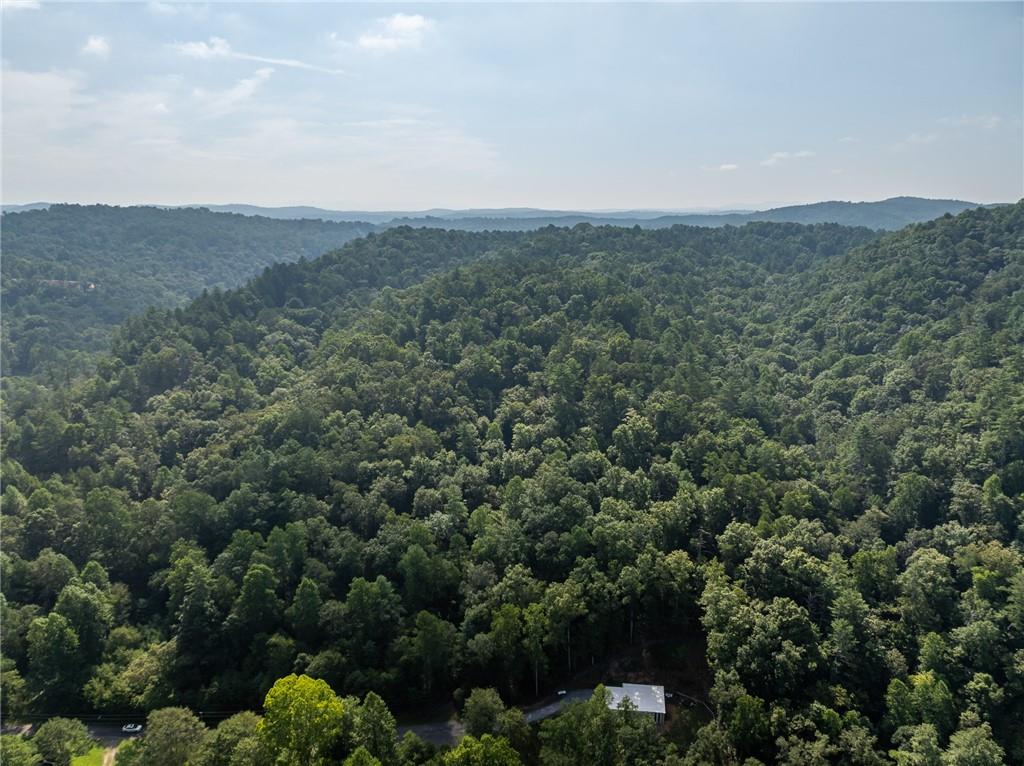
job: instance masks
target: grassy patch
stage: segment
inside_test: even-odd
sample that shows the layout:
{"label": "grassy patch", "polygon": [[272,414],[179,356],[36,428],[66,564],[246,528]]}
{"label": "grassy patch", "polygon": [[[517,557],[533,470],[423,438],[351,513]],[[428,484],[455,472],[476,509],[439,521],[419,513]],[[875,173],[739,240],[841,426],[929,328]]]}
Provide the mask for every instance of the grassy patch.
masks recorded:
{"label": "grassy patch", "polygon": [[73,758],[71,762],[72,766],[102,766],[105,748],[101,747],[95,747],[86,754]]}

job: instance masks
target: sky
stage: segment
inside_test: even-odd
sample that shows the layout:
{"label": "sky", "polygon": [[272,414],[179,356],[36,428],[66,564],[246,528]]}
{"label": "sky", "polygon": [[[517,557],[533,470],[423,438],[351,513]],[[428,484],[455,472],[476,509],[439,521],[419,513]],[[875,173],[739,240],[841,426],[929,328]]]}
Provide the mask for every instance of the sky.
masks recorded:
{"label": "sky", "polygon": [[551,4],[65,3],[2,0],[2,202],[54,201],[120,204],[242,203],[375,210],[524,206],[574,210],[748,208],[836,199],[872,201],[902,194],[995,203],[1024,197],[1024,3]]}

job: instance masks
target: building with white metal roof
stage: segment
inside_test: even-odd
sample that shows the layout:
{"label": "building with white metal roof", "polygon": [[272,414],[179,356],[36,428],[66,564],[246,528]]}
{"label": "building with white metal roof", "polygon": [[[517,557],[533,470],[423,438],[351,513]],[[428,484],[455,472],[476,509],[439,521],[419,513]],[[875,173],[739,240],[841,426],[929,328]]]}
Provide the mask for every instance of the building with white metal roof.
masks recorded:
{"label": "building with white metal roof", "polygon": [[609,707],[618,710],[623,700],[629,699],[634,709],[654,716],[656,723],[664,722],[666,712],[665,703],[665,694],[663,686],[624,683],[621,687],[610,686],[606,687],[610,694]]}

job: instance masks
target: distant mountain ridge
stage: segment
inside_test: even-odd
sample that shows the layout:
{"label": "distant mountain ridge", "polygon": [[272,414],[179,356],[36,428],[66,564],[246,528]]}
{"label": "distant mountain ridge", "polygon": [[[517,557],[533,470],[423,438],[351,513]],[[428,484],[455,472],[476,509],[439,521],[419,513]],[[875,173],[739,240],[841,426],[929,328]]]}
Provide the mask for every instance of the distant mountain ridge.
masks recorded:
{"label": "distant mountain ridge", "polygon": [[180,306],[208,289],[236,287],[273,264],[314,258],[377,229],[373,224],[300,219],[287,220],[224,214],[197,209],[55,205],[2,216],[2,293],[4,320],[0,333],[0,354],[5,374],[27,375],[44,368],[63,370],[83,366],[75,356],[107,350],[112,332],[127,316],[151,308]]}
{"label": "distant mountain ridge", "polygon": [[[267,207],[246,204],[169,206],[158,207],[204,208],[211,211],[280,219],[315,219],[338,222],[363,222],[385,227],[397,225],[472,230],[508,230],[527,231],[549,225],[572,226],[582,223],[597,225],[638,225],[644,228],[663,228],[674,225],[710,226],[739,225],[756,221],[799,223],[830,223],[890,230],[983,206],[979,203],[961,200],[901,196],[872,202],[827,201],[802,205],[785,206],[758,211],[731,210],[690,212],[656,210],[584,211],[547,210],[536,208],[488,208],[460,210],[441,208],[418,211],[338,211],[309,206]],[[50,203],[34,203],[23,206],[3,206],[6,213],[47,207]]]}
{"label": "distant mountain ridge", "polygon": [[[571,228],[580,224],[663,231],[679,224],[710,229],[755,223],[840,224],[879,232],[959,213],[976,206],[972,202],[901,197],[872,203],[827,202],[752,212],[670,214],[631,218],[622,215],[649,216],[653,211],[604,212],[593,214],[521,208],[463,211],[433,210],[421,217],[394,217],[380,222],[273,217],[242,213],[262,209],[251,206],[230,206],[235,212],[195,208],[89,206],[37,203],[20,212],[4,213],[2,225],[4,322],[0,339],[0,351],[7,374],[31,374],[44,368],[49,372],[87,367],[89,355],[107,349],[113,329],[128,316],[151,307],[176,307],[207,289],[236,287],[272,264],[314,258],[354,238],[401,228],[518,234],[553,227]],[[298,207],[275,210],[311,214],[332,212]],[[379,218],[398,214],[376,213]]]}
{"label": "distant mountain ridge", "polygon": [[628,218],[579,213],[556,216],[524,218],[475,217],[451,218],[432,217],[395,219],[391,224],[474,230],[529,230],[549,225],[572,226],[582,223],[597,225],[637,225],[643,228],[665,228],[676,225],[715,227],[730,225],[740,226],[752,222],[796,223],[805,224],[832,223],[850,226],[863,226],[877,230],[897,230],[911,224],[935,219],[947,214],[956,215],[969,209],[984,207],[978,203],[956,200],[935,200],[911,197],[897,197],[877,202],[855,202],[833,201],[776,208],[763,211],[745,212],[689,214],[668,214],[646,218]]}

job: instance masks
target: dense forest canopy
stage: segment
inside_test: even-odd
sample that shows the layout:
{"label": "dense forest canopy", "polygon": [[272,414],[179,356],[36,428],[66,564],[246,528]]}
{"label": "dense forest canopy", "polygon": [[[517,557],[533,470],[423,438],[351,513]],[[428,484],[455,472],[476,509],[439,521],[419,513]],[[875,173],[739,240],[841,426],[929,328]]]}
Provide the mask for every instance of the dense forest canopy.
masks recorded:
{"label": "dense forest canopy", "polygon": [[177,307],[208,289],[237,287],[274,263],[314,258],[374,229],[370,224],[274,220],[267,218],[216,213],[199,209],[168,210],[149,207],[54,205],[46,209],[4,215],[0,227],[2,243],[2,294],[3,308],[2,363],[6,375],[43,374],[50,379],[65,379],[70,372],[86,368],[88,354],[108,351],[112,330],[128,317],[152,307]]}
{"label": "dense forest canopy", "polygon": [[[129,763],[154,763],[166,740],[193,763],[572,764],[994,764],[1024,762],[1024,210],[1023,203],[946,217],[881,237],[867,228],[767,223],[721,228],[550,227],[531,234],[395,229],[358,239],[314,261],[275,266],[243,288],[204,296],[180,309],[149,312],[126,323],[95,375],[55,389],[9,380],[3,411],[3,712],[150,711],[149,734],[129,749]],[[667,677],[701,704],[674,710],[660,734],[644,716],[608,711],[600,694],[533,728],[505,704],[529,701],[638,650],[656,664],[649,683]],[[468,736],[454,751],[438,755],[412,737],[395,746],[393,709],[452,699],[463,699]],[[186,710],[254,710],[210,730]]]}
{"label": "dense forest canopy", "polygon": [[262,208],[238,205],[191,208],[85,206],[57,204],[5,215],[2,220],[2,297],[5,319],[2,330],[2,363],[6,375],[35,375],[52,385],[91,370],[98,354],[108,352],[113,331],[127,318],[149,309],[181,306],[204,291],[238,287],[270,265],[314,258],[354,238],[377,230],[405,226],[481,231],[531,231],[551,225],[570,226],[583,223],[664,228],[679,224],[717,227],[759,221],[810,223],[841,223],[877,229],[893,229],[976,206],[970,202],[904,197],[869,203],[828,202],[747,213],[696,215],[637,215],[636,219],[581,213],[554,214],[543,211],[437,211],[437,215],[407,217],[404,213],[366,213],[364,222],[351,218],[361,214],[306,208]]}

